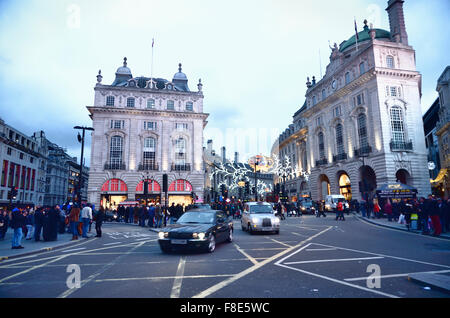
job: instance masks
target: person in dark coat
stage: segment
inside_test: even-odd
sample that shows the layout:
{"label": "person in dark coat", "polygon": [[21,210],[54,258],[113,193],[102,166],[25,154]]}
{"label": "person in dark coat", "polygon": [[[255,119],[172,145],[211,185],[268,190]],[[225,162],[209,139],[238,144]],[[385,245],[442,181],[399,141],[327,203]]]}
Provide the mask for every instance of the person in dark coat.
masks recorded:
{"label": "person in dark coat", "polygon": [[10,220],[8,214],[6,210],[0,210],[0,240],[4,240],[7,230],[9,226]]}
{"label": "person in dark coat", "polygon": [[95,220],[96,222],[95,227],[97,235],[94,237],[101,237],[102,235],[102,229],[101,231],[102,224],[105,218],[105,210],[103,206],[100,206],[100,208],[97,214],[96,215]]}
{"label": "person in dark coat", "polygon": [[59,206],[54,207],[56,208],[52,208],[48,210],[44,224],[44,240],[47,241],[53,241],[57,240],[57,235],[59,216]]}
{"label": "person in dark coat", "polygon": [[14,208],[11,213],[11,226],[14,230],[14,234],[12,240],[12,249],[22,249],[25,247],[21,246],[21,242],[23,235],[23,228],[25,227],[26,219],[25,217],[19,209],[15,208]]}
{"label": "person in dark coat", "polygon": [[36,209],[36,210],[34,218],[34,224],[35,228],[34,237],[35,241],[40,241],[41,234],[44,221],[44,213],[42,208],[40,207]]}

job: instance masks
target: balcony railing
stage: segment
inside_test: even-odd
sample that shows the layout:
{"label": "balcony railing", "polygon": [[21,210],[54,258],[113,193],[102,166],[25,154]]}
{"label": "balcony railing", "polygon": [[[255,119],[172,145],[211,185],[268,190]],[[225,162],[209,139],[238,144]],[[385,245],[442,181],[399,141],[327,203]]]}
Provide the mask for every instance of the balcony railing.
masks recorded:
{"label": "balcony railing", "polygon": [[316,160],[316,166],[319,166],[328,164],[328,162],[327,158],[323,158],[319,160]]}
{"label": "balcony railing", "polygon": [[391,140],[390,145],[391,152],[392,151],[412,151],[413,149],[413,144],[411,140],[407,142],[397,141]]}
{"label": "balcony railing", "polygon": [[126,170],[125,164],[123,163],[106,163],[104,166],[104,170]]}
{"label": "balcony railing", "polygon": [[370,152],[371,154],[372,150],[371,146],[363,146],[363,147],[356,149],[355,147],[354,152],[355,156],[358,157],[367,156]]}
{"label": "balcony railing", "polygon": [[347,159],[347,153],[341,153],[337,155],[333,155],[333,162],[335,162],[345,160]]}
{"label": "balcony railing", "polygon": [[155,163],[156,164],[139,164],[138,169],[138,171],[158,171],[159,169],[159,165]]}
{"label": "balcony railing", "polygon": [[172,164],[171,169],[171,171],[191,171],[191,165],[189,164]]}

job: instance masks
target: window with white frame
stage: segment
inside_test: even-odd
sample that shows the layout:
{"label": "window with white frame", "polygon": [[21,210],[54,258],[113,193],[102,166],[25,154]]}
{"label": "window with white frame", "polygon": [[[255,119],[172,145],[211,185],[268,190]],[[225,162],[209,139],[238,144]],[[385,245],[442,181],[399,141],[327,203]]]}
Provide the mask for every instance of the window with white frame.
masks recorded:
{"label": "window with white frame", "polygon": [[175,163],[178,165],[182,165],[186,163],[186,141],[184,138],[180,137],[175,142]]}
{"label": "window with white frame", "polygon": [[361,62],[359,65],[360,76],[361,75],[365,73],[365,66],[364,62]]}
{"label": "window with white frame", "polygon": [[176,123],[175,126],[176,130],[179,131],[187,131],[188,129],[188,124],[186,123]]}
{"label": "window with white frame", "polygon": [[114,106],[115,102],[115,97],[113,96],[107,96],[106,99],[106,106]]}
{"label": "window with white frame", "polygon": [[168,100],[167,103],[167,110],[175,110],[174,103],[174,101],[172,100]]}
{"label": "window with white frame", "polygon": [[387,57],[386,55],[386,64],[387,68],[394,68],[394,60],[393,56],[388,55]]}
{"label": "window with white frame", "polygon": [[404,125],[403,112],[401,108],[397,106],[395,106],[390,109],[391,130],[392,134],[392,138],[394,142],[404,142],[405,140],[405,134]]}
{"label": "window with white frame", "polygon": [[186,110],[189,111],[193,111],[193,102],[187,102],[186,105]]}
{"label": "window with white frame", "polygon": [[113,129],[123,129],[124,127],[124,120],[111,120],[110,123],[110,128]]}
{"label": "window with white frame", "polygon": [[144,130],[153,130],[153,131],[157,129],[157,122],[144,121]]}
{"label": "window with white frame", "polygon": [[325,151],[324,136],[322,132],[319,132],[318,137],[319,155],[320,159],[324,159],[325,157]]}
{"label": "window with white frame", "polygon": [[346,72],[345,75],[345,84],[349,84],[350,82],[350,72]]}
{"label": "window with white frame", "polygon": [[343,127],[341,123],[337,124],[335,129],[336,135],[336,140],[337,150],[338,154],[343,154],[344,152],[344,146],[343,131]]}
{"label": "window with white frame", "polygon": [[143,163],[144,167],[148,168],[149,166],[153,166],[155,165],[155,161],[156,155],[155,157],[156,142],[155,138],[151,137],[149,137],[144,139],[143,158]]}
{"label": "window with white frame", "polygon": [[127,107],[135,107],[135,98],[131,97],[127,98]]}
{"label": "window with white frame", "polygon": [[364,103],[364,94],[362,93],[359,94],[353,97],[353,102],[355,107],[356,106],[363,105]]}
{"label": "window with white frame", "polygon": [[358,129],[359,144],[361,148],[369,146],[368,145],[367,124],[366,115],[364,114],[360,114],[357,119]]}
{"label": "window with white frame", "polygon": [[148,99],[147,102],[147,108],[150,109],[154,109],[155,107],[155,100],[153,99]]}
{"label": "window with white frame", "polygon": [[113,136],[112,138],[111,136],[110,147],[110,158],[109,162],[112,167],[114,167],[118,168],[122,163],[123,143],[123,138],[120,136]]}
{"label": "window with white frame", "polygon": [[333,109],[333,113],[334,117],[337,117],[342,115],[341,110],[341,105],[338,106]]}
{"label": "window with white frame", "polygon": [[396,86],[386,86],[386,96],[397,97],[401,97],[401,88]]}

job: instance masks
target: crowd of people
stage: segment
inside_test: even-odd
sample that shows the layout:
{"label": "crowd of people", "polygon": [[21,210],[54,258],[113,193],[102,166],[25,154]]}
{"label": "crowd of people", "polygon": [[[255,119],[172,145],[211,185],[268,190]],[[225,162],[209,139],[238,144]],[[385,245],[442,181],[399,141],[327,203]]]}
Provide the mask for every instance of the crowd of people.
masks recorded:
{"label": "crowd of people", "polygon": [[101,207],[99,211],[93,212],[93,206],[89,204],[85,204],[80,207],[76,204],[65,204],[62,208],[58,205],[51,207],[30,207],[22,208],[16,207],[11,209],[4,207],[0,207],[0,240],[4,240],[7,232],[10,228],[13,232],[11,245],[12,249],[23,249],[22,243],[22,239],[40,241],[56,241],[58,238],[58,234],[72,233],[72,240],[77,240],[79,236],[87,238],[88,234],[91,230],[91,224],[95,221],[95,226],[97,233],[96,237],[101,237],[101,228],[105,213],[104,209]]}

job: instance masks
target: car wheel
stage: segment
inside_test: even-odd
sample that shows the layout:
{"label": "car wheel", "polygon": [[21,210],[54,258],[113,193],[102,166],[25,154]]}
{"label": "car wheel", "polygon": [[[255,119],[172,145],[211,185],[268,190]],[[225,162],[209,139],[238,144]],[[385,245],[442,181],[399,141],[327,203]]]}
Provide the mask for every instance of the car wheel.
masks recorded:
{"label": "car wheel", "polygon": [[277,235],[281,232],[278,230],[274,232],[276,233],[274,234],[278,234]]}
{"label": "car wheel", "polygon": [[210,240],[209,241],[207,250],[209,253],[213,253],[215,249],[216,245],[215,236],[211,234]]}
{"label": "car wheel", "polygon": [[227,242],[231,243],[233,240],[233,229],[230,229],[229,231],[229,235],[227,239]]}

